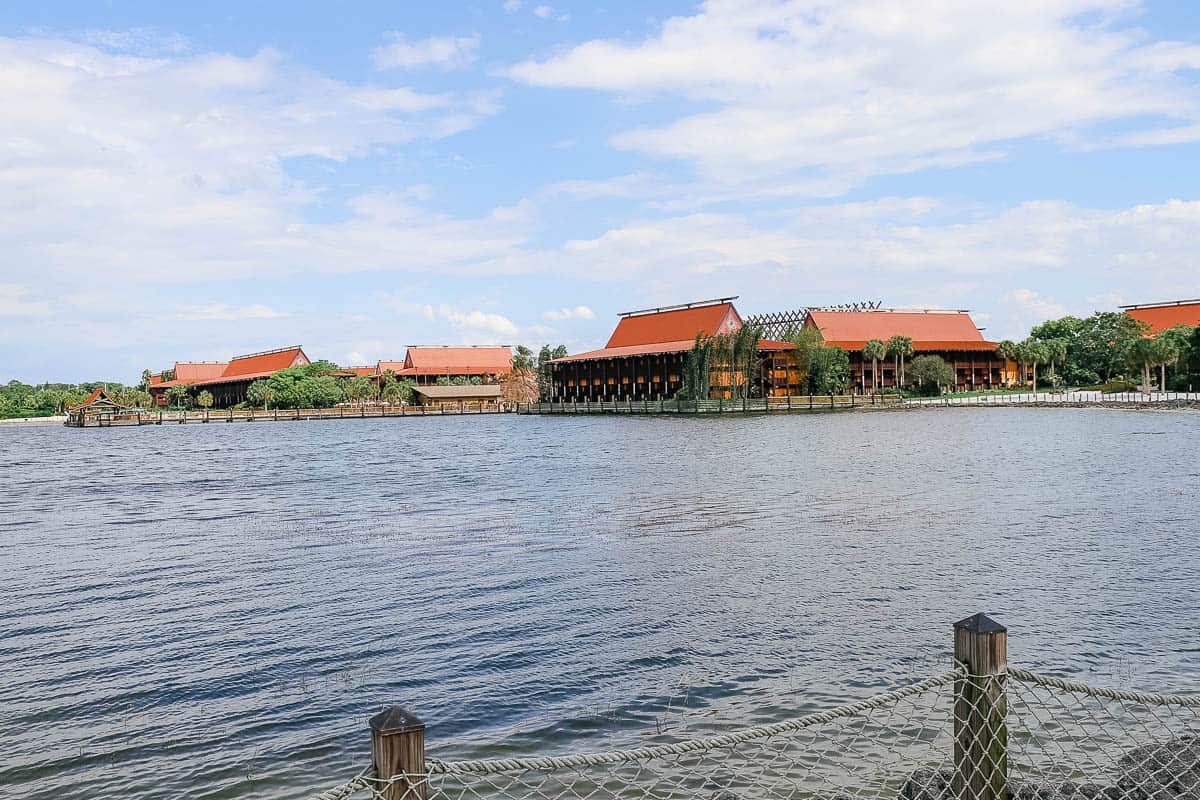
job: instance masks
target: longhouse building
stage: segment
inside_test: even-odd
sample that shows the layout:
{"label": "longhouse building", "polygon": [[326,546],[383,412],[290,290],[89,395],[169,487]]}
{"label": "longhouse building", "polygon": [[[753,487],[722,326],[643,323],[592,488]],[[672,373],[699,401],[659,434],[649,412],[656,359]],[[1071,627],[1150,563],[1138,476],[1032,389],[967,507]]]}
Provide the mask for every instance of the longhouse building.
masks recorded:
{"label": "longhouse building", "polygon": [[[683,385],[684,363],[698,336],[711,337],[738,333],[744,322],[731,302],[736,298],[722,299],[623,313],[604,348],[565,357],[551,362],[550,400],[652,400],[673,398]],[[759,363],[756,377],[750,391],[752,396],[783,395],[796,388],[799,377],[786,353],[795,348],[789,342],[759,341]],[[719,379],[712,388],[712,397],[731,396],[730,386],[719,386]]]}
{"label": "longhouse building", "polygon": [[[885,343],[893,336],[903,336],[912,339],[913,355],[906,360],[922,355],[938,355],[955,369],[957,390],[1000,388],[1010,379],[1010,364],[996,354],[996,342],[987,341],[967,311],[927,310],[892,310],[882,309],[850,311],[813,309],[808,311],[804,326],[819,330],[828,346],[836,346],[848,351],[854,391],[871,392],[874,386],[874,364],[862,354],[868,341],[879,340]],[[883,388],[894,388],[897,384],[894,360],[890,357],[878,364]]]}
{"label": "longhouse building", "polygon": [[228,362],[177,362],[174,369],[152,376],[148,389],[158,406],[165,407],[169,404],[168,389],[174,385],[187,384],[193,394],[205,389],[213,395],[215,407],[222,409],[245,401],[247,388],[255,380],[269,377],[280,370],[291,367],[308,365],[310,361],[299,345],[280,349],[240,356]]}
{"label": "longhouse building", "polygon": [[482,383],[498,383],[512,372],[512,348],[506,345],[496,346],[408,346],[404,361],[379,361],[376,369],[378,376],[390,371],[399,379],[411,379],[418,385],[436,385],[440,379],[449,380],[465,378],[479,378]]}

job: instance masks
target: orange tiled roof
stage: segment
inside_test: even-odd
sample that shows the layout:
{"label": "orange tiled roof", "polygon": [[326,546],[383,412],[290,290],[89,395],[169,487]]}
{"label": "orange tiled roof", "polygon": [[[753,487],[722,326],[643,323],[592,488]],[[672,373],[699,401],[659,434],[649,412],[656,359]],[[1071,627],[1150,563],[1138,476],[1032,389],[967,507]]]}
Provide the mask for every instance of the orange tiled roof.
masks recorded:
{"label": "orange tiled roof", "polygon": [[[401,375],[472,374],[500,374],[512,372],[512,349],[506,346],[482,346],[478,347],[409,347],[402,368],[394,371]],[[380,362],[380,368],[384,369],[384,362]]]}
{"label": "orange tiled roof", "polygon": [[698,334],[709,336],[736,331],[741,326],[741,320],[731,302],[723,302],[708,305],[627,316],[622,317],[606,345],[606,349],[694,340]]}
{"label": "orange tiled roof", "polygon": [[393,372],[398,373],[405,368],[405,361],[384,361],[380,360],[377,365],[377,369],[380,374],[389,370]]}
{"label": "orange tiled roof", "polygon": [[869,340],[878,339],[885,342],[894,335],[911,337],[915,351],[975,350],[980,351],[994,351],[995,343],[986,341],[968,313],[951,311],[896,311],[884,310],[862,311],[826,311],[814,310],[809,312],[807,326],[816,326],[821,332],[827,345],[841,347],[851,351],[861,350]]}
{"label": "orange tiled roof", "polygon": [[342,371],[352,375],[370,377],[375,376],[378,372],[377,366],[350,366],[342,368]]}
{"label": "orange tiled roof", "polygon": [[300,346],[288,348],[240,357],[233,359],[219,377],[221,381],[242,379],[272,374],[277,371],[294,366],[301,366],[310,363]]}
{"label": "orange tiled roof", "polygon": [[1125,313],[1132,317],[1150,325],[1150,334],[1155,335],[1177,325],[1200,326],[1200,300],[1193,300],[1167,304],[1157,304],[1146,306],[1133,306],[1125,307]]}

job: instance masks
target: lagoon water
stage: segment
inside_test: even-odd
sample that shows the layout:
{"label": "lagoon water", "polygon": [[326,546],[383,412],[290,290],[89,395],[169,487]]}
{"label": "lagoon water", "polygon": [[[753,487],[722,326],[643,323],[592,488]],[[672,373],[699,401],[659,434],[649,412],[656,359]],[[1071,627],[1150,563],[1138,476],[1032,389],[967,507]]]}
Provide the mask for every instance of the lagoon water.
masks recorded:
{"label": "lagoon water", "polygon": [[347,779],[369,760],[366,717],[395,702],[425,718],[430,749],[437,756],[463,758],[645,744],[657,733],[703,732],[775,720],[893,687],[947,668],[951,621],[984,609],[1009,626],[1011,661],[1108,685],[1187,691],[1200,689],[1200,415],[1107,410],[957,409],[924,412],[709,419],[483,417],[175,426],[85,431],[56,428],[0,429],[0,798],[296,798]]}

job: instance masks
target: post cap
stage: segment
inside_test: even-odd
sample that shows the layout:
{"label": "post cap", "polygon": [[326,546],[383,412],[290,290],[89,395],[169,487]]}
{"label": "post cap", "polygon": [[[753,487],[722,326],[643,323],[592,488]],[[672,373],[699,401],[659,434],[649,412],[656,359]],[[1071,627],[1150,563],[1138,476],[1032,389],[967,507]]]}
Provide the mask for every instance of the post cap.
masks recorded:
{"label": "post cap", "polygon": [[398,705],[390,707],[370,718],[369,725],[374,733],[385,735],[390,735],[424,730],[425,726],[424,722],[407,710]]}
{"label": "post cap", "polygon": [[975,633],[984,634],[1007,633],[1007,628],[983,613],[978,613],[957,622],[953,626],[956,630],[960,629]]}

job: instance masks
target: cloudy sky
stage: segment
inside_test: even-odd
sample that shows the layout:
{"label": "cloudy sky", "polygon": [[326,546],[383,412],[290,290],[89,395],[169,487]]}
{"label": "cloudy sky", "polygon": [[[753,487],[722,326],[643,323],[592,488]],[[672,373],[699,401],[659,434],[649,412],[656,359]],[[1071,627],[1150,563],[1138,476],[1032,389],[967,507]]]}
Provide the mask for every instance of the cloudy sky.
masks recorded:
{"label": "cloudy sky", "polygon": [[992,338],[1017,337],[1042,318],[1136,302],[1200,296],[1200,8],[1195,3],[1124,0],[713,0],[707,3],[495,0],[437,3],[109,2],[6,3],[0,33],[0,380],[136,380],[140,370],[300,343],[310,355],[349,364],[399,357],[408,343],[561,343],[574,352],[603,344],[619,311],[733,294],[744,313],[859,300],[971,309]]}

